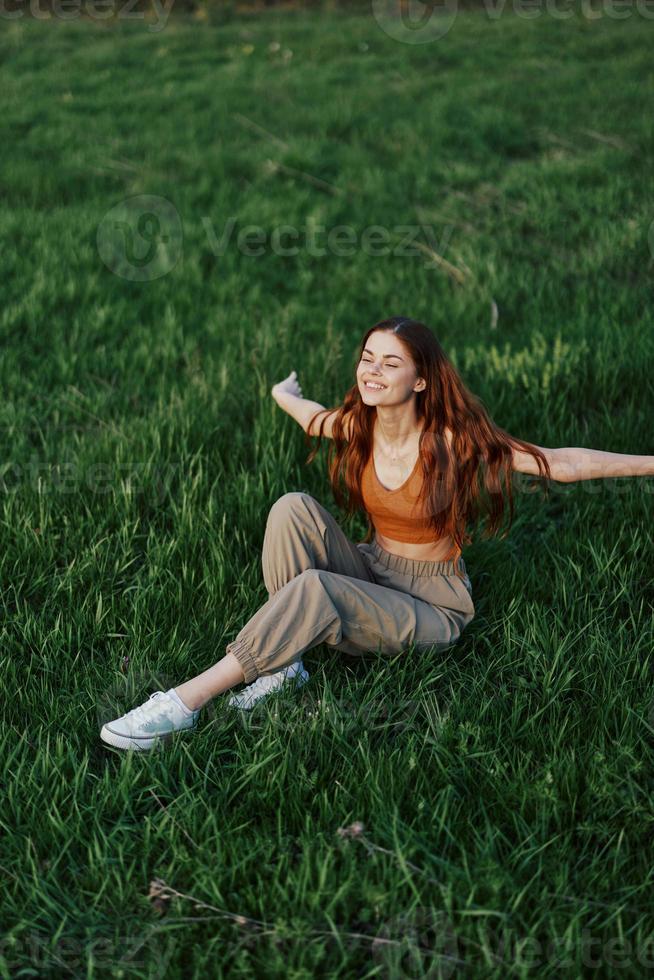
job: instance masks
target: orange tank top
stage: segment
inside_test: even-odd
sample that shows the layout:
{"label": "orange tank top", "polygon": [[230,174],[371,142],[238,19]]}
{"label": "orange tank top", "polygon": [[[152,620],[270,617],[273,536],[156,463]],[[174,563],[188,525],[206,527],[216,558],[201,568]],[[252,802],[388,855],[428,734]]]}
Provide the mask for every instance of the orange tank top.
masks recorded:
{"label": "orange tank top", "polygon": [[[420,455],[410,475],[401,486],[393,490],[389,490],[382,485],[377,477],[372,450],[362,473],[361,490],[365,508],[376,531],[393,540],[412,543],[435,543],[434,533],[419,503],[419,496],[423,483]],[[461,554],[461,550],[453,545],[453,551],[448,560],[456,560]]]}

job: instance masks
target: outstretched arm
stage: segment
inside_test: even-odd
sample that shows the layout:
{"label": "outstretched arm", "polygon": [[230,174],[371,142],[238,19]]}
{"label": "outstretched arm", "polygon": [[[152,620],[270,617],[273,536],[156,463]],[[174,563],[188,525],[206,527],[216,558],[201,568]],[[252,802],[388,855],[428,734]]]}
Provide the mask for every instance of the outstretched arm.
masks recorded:
{"label": "outstretched arm", "polygon": [[307,425],[314,414],[325,407],[319,403],[304,399],[301,387],[298,381],[296,371],[292,371],[289,376],[272,387],[271,392],[273,398],[280,407],[285,411],[307,431]]}
{"label": "outstretched arm", "polygon": [[601,478],[644,476],[654,475],[654,456],[623,454],[585,448],[578,448],[561,448],[556,451],[572,475],[568,482]]}
{"label": "outstretched arm", "polygon": [[[545,454],[550,464],[553,479],[559,482],[573,482],[590,479],[654,475],[654,456],[622,454],[584,448],[570,447],[551,449],[536,446]],[[531,454],[514,450],[512,470],[539,476],[537,462]]]}
{"label": "outstretched arm", "polygon": [[[292,371],[288,377],[272,387],[271,393],[277,404],[301,425],[305,432],[310,436],[319,436],[321,427],[323,438],[334,438],[333,430],[335,420],[341,409],[328,409],[317,402],[304,399],[301,387],[298,381],[296,371]],[[347,440],[351,439],[351,411],[345,415],[343,436]],[[311,422],[316,412],[320,414]]]}

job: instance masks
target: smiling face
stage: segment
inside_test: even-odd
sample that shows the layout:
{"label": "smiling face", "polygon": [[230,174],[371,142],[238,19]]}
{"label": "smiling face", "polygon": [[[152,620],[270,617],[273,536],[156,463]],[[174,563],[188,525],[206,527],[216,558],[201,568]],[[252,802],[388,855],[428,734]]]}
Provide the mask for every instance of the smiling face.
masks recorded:
{"label": "smiling face", "polygon": [[[424,380],[418,377],[415,367],[406,348],[393,333],[384,331],[374,331],[367,339],[357,370],[357,383],[364,404],[392,405],[406,401],[426,386]],[[365,383],[370,382],[381,387],[373,387]]]}

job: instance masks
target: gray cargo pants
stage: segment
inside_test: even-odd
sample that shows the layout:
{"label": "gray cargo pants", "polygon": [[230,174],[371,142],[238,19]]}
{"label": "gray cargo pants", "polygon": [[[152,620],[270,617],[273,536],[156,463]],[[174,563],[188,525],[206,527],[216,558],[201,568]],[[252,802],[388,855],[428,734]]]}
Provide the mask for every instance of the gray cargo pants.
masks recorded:
{"label": "gray cargo pants", "polygon": [[260,675],[269,675],[298,660],[305,651],[323,642],[350,655],[394,655],[407,650],[443,649],[455,643],[474,615],[471,585],[462,556],[456,561],[437,562],[406,559],[383,550],[376,542],[353,544],[332,516],[310,493],[289,491],[270,507],[263,543],[262,564],[264,581],[270,597],[226,647],[240,662],[248,685]]}

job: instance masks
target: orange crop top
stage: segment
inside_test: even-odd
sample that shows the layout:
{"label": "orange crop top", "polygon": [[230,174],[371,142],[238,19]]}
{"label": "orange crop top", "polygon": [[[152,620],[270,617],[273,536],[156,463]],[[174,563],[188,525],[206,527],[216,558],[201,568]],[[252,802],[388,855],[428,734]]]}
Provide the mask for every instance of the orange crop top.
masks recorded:
{"label": "orange crop top", "polygon": [[[384,487],[377,477],[374,465],[372,450],[362,473],[361,490],[365,508],[376,530],[381,534],[394,540],[412,543],[435,543],[434,533],[427,520],[418,507],[418,498],[423,483],[420,455],[408,479],[398,488],[391,490]],[[451,560],[457,560],[462,551],[457,547]]]}

